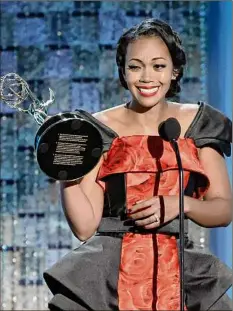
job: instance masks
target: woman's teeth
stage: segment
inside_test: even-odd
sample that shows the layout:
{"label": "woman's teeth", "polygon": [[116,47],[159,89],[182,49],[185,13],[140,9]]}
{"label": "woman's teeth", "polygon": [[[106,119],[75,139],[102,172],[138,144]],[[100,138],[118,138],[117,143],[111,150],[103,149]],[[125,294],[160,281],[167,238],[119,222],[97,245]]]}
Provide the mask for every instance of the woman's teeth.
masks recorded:
{"label": "woman's teeth", "polygon": [[152,94],[157,92],[159,88],[160,87],[157,87],[148,89],[142,88],[138,88],[141,93],[148,94]]}

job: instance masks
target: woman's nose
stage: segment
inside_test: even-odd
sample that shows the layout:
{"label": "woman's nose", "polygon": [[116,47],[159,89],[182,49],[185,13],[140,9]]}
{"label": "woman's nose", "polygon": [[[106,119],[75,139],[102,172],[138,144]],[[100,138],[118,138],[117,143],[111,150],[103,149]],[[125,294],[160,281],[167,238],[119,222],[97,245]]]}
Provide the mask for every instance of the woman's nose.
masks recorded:
{"label": "woman's nose", "polygon": [[153,81],[153,78],[151,73],[150,70],[146,69],[145,68],[142,72],[141,77],[140,75],[140,79],[139,81],[143,83],[148,83]]}

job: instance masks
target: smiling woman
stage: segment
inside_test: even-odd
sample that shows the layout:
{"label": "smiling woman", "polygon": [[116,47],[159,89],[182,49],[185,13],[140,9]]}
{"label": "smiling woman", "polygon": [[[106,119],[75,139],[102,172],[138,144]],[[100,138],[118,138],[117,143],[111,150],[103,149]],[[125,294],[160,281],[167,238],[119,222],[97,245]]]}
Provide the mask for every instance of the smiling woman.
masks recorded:
{"label": "smiling woman", "polygon": [[[166,80],[167,91],[162,92],[165,97],[171,97],[178,93],[180,90],[179,82],[183,75],[183,68],[186,63],[186,57],[180,39],[177,34],[173,31],[169,25],[161,21],[157,20],[153,25],[150,21],[145,22],[132,28],[125,32],[123,36],[119,39],[116,58],[119,73],[119,77],[123,87],[129,90],[129,82],[126,75],[127,69],[141,73],[138,82],[142,81],[143,85],[152,82],[157,83],[159,87],[160,85],[159,81],[161,78]],[[162,72],[159,76],[156,72]],[[166,78],[162,78],[165,74]],[[150,71],[149,68],[154,70]]]}
{"label": "smiling woman", "polygon": [[149,38],[142,38],[129,44],[126,56],[125,67],[123,72],[123,76],[127,84],[127,86],[133,97],[132,106],[139,104],[144,107],[153,107],[157,103],[158,103],[164,98],[170,87],[171,80],[175,80],[176,76],[173,69],[173,63],[168,49],[165,43],[158,37],[153,37]]}
{"label": "smiling woman", "polygon": [[[168,101],[168,98],[178,93],[185,63],[185,54],[178,36],[169,25],[159,20],[149,19],[126,31],[119,40],[116,57],[120,80],[123,86],[130,91],[132,98],[130,102],[95,114],[96,123],[105,136],[106,151],[95,168],[87,175],[77,182],[63,183],[61,187],[63,208],[71,228],[75,235],[84,242],[80,247],[67,255],[43,275],[54,296],[49,305],[51,310],[181,310],[180,301],[179,240],[179,177],[175,154],[169,142],[162,140],[158,133],[159,124],[171,116],[178,119],[181,126],[181,136],[178,141],[184,172],[185,204],[185,213],[186,217],[204,227],[216,227],[227,226],[231,220],[231,190],[223,154],[230,156],[231,128],[231,121],[219,111],[204,103],[182,104]],[[189,242],[185,251],[185,310],[232,310],[225,294],[231,283],[230,271],[216,257],[188,248]],[[93,121],[93,115],[88,117]]]}

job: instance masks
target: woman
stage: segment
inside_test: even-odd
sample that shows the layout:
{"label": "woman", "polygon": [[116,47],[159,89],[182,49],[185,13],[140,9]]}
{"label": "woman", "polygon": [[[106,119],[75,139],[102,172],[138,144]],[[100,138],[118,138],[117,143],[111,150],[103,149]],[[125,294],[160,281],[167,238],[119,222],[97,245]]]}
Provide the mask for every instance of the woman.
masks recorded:
{"label": "woman", "polygon": [[[175,155],[169,143],[159,137],[158,128],[160,123],[170,117],[174,117],[181,123],[181,135],[178,141],[184,172],[184,182],[185,190],[184,207],[186,217],[204,227],[214,227],[227,226],[231,220],[231,190],[223,154],[230,156],[231,122],[218,111],[205,103],[191,104],[181,104],[168,101],[167,98],[173,96],[180,91],[179,81],[182,77],[185,63],[185,55],[178,35],[164,22],[153,19],[148,19],[125,32],[118,42],[116,59],[121,83],[132,94],[132,100],[128,103],[97,113],[93,116],[80,110],[76,112],[95,124],[101,130],[105,143],[105,151],[97,166],[82,179],[76,182],[69,182],[61,184],[62,202],[67,219],[74,234],[85,243],[70,253],[43,275],[54,296],[49,305],[51,310],[180,310],[180,287],[178,250],[179,232],[178,220],[179,210],[179,195],[178,173]],[[225,293],[230,286],[230,274],[227,268],[213,256],[185,248],[185,307],[189,310],[230,310]]]}

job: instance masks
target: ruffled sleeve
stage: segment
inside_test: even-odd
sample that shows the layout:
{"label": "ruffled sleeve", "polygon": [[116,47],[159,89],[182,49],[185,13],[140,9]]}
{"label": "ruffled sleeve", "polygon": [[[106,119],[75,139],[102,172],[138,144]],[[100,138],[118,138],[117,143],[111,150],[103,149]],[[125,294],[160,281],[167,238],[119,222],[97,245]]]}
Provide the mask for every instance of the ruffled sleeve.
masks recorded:
{"label": "ruffled sleeve", "polygon": [[[117,136],[118,138],[118,134],[110,128],[101,122],[89,113],[88,112],[81,109],[76,109],[74,112],[75,114],[94,125],[97,129],[101,135],[103,144],[103,149],[102,151],[103,153],[108,152],[111,147],[113,141]],[[102,188],[105,192],[105,182],[100,180],[97,177],[96,181]]]}
{"label": "ruffled sleeve", "polygon": [[119,135],[110,128],[104,124],[94,117],[89,113],[81,109],[77,109],[74,113],[78,115],[85,120],[90,122],[91,123],[97,128],[101,135],[103,140],[103,152],[107,152],[110,149],[113,139]]}
{"label": "ruffled sleeve", "polygon": [[186,138],[192,138],[194,141],[197,148],[208,147],[206,146],[213,148],[221,154],[229,157],[231,154],[232,130],[232,121],[223,114],[218,110],[207,104],[202,102],[199,102],[200,107],[193,121],[187,131],[185,135]]}

